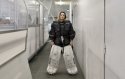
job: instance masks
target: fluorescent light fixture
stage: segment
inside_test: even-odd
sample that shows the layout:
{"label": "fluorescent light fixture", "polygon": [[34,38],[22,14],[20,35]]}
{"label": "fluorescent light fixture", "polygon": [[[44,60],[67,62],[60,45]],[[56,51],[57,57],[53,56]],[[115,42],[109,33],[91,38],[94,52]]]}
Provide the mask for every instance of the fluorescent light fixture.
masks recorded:
{"label": "fluorescent light fixture", "polygon": [[59,2],[55,2],[55,4],[60,5],[64,5],[65,3],[61,1],[57,1]]}
{"label": "fluorescent light fixture", "polygon": [[10,20],[12,18],[8,17],[6,17],[4,18]]}
{"label": "fluorescent light fixture", "polygon": [[69,5],[70,3],[70,2],[58,1],[56,1],[55,4],[58,5]]}
{"label": "fluorescent light fixture", "polygon": [[69,9],[66,10],[69,11]]}
{"label": "fluorescent light fixture", "polygon": [[36,0],[36,5],[38,5],[39,4]]}
{"label": "fluorescent light fixture", "polygon": [[30,1],[31,4],[35,4],[37,2],[35,1]]}
{"label": "fluorescent light fixture", "polygon": [[29,0],[30,4],[34,4],[38,5],[39,3],[37,1],[33,0],[34,1],[30,1]]}
{"label": "fluorescent light fixture", "polygon": [[61,1],[60,2],[59,4],[62,5],[65,3]]}
{"label": "fluorescent light fixture", "polygon": [[14,2],[14,0],[9,0],[10,2]]}

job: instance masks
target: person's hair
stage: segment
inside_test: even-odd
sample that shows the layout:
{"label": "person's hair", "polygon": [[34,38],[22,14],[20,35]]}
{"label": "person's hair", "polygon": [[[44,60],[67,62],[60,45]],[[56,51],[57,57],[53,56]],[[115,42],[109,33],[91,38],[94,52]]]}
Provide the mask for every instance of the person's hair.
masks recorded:
{"label": "person's hair", "polygon": [[64,12],[65,18],[66,19],[67,18],[66,13],[63,11],[62,10],[59,14],[59,19],[62,12],[63,14]]}

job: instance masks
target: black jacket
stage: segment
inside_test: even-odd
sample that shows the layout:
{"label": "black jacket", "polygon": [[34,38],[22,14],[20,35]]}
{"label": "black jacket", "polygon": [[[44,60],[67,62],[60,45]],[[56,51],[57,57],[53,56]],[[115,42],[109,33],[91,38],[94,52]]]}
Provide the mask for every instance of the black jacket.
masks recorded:
{"label": "black jacket", "polygon": [[[70,44],[70,41],[74,39],[75,35],[75,32],[70,21],[58,22],[60,21],[54,21],[51,25],[51,29],[49,33],[49,37],[51,41],[52,40],[54,43],[54,44],[62,47]],[[62,35],[64,40],[62,42],[61,37]],[[62,30],[61,25],[61,24],[64,26]]]}

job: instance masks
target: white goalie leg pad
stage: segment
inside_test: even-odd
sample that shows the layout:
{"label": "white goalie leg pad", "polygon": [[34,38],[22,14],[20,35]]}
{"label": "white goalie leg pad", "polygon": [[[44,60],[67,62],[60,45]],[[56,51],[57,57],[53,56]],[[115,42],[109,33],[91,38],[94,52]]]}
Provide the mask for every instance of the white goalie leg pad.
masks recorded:
{"label": "white goalie leg pad", "polygon": [[47,69],[47,71],[50,75],[51,74],[57,73],[56,72],[58,68],[60,58],[61,54],[61,50],[62,48],[58,46],[54,45],[53,45],[50,52],[49,61]]}
{"label": "white goalie leg pad", "polygon": [[72,48],[69,44],[68,46],[65,46],[64,49],[64,54],[63,55],[66,67],[69,74],[76,74],[78,71],[74,60],[74,56]]}

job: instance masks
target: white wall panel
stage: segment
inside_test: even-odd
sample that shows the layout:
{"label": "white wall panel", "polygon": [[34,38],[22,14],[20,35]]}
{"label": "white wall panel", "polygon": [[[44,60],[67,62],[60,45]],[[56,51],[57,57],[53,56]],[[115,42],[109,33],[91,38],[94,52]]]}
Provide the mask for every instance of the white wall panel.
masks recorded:
{"label": "white wall panel", "polygon": [[[73,17],[73,21],[74,27],[76,31],[76,37],[74,41],[74,49],[76,53],[78,60],[86,78],[87,79],[103,79],[104,77],[104,69],[103,71],[104,65],[103,67],[104,61],[104,0],[73,0],[77,2],[74,4],[78,4],[74,7],[73,6],[74,13],[73,11],[74,16]],[[125,54],[125,41],[124,43],[125,37],[124,38],[125,30],[125,15],[124,17],[125,11],[124,12],[125,6],[124,4],[125,2],[124,0],[106,0],[106,10],[105,8],[106,14],[105,18],[106,24],[105,23],[106,31],[106,56],[105,60],[106,64],[105,79],[125,79],[124,72],[125,74],[125,62],[124,64],[125,56],[124,58]]]}
{"label": "white wall panel", "polygon": [[[30,28],[28,28],[28,37],[27,37],[26,55],[27,55],[28,59],[32,58],[34,56],[34,54],[36,54],[38,50],[40,49],[41,46],[43,46],[45,44],[43,43],[43,39],[44,38],[42,34],[40,34],[43,30],[42,28],[40,28],[41,26],[40,27],[30,27]],[[40,44],[41,41],[41,44]],[[41,30],[40,30],[41,29]],[[40,31],[41,31],[41,32]]]}
{"label": "white wall panel", "polygon": [[36,50],[36,38],[35,27],[32,27],[28,29],[28,33],[30,37],[30,40],[27,41],[30,41],[30,53],[29,51],[31,57],[35,52]]}
{"label": "white wall panel", "polygon": [[44,43],[43,44],[44,40],[44,36],[43,38],[44,34],[44,33],[43,26],[44,28],[43,23],[43,18],[44,20],[43,15],[43,7],[44,6],[40,5],[40,45],[41,47]]}
{"label": "white wall panel", "polygon": [[36,31],[35,29],[36,33],[36,50],[39,50],[40,46],[40,27],[36,27]]}
{"label": "white wall panel", "polygon": [[25,50],[25,43],[26,35],[26,31],[19,31],[19,32],[5,33],[0,34],[0,65],[4,64],[6,62],[11,59],[15,56],[19,54],[20,53]]}
{"label": "white wall panel", "polygon": [[49,23],[49,17],[48,12],[49,10],[45,8],[43,8],[43,12],[44,20],[43,19],[44,23],[44,29],[43,27],[44,33],[44,43],[48,40],[49,34],[48,35],[49,29],[49,25],[48,27]]}
{"label": "white wall panel", "polygon": [[106,46],[107,50],[106,55],[106,79],[125,79],[125,35],[124,37],[125,31],[125,0],[106,0]]}
{"label": "white wall panel", "polygon": [[28,61],[25,55],[25,53],[23,53],[19,55],[12,59],[8,62],[5,64],[1,66],[0,67],[0,78],[3,79],[32,79],[31,73],[29,67]]}
{"label": "white wall panel", "polygon": [[103,79],[104,77],[104,0],[77,0],[76,5],[77,6],[73,7],[74,11],[73,20],[73,25],[76,31],[76,37],[74,41],[74,49],[76,54],[82,70],[86,79]]}
{"label": "white wall panel", "polygon": [[28,56],[28,58],[30,58],[35,54],[37,50],[36,49],[36,42],[37,44],[36,39],[36,27],[32,27],[28,28],[28,34],[27,43],[27,47],[26,52]]}
{"label": "white wall panel", "polygon": [[49,33],[48,35],[49,31],[49,25],[48,23],[45,27],[44,25],[44,43],[46,43],[49,37]]}
{"label": "white wall panel", "polygon": [[26,33],[27,31],[25,30],[23,31],[12,32],[4,33],[0,33],[0,78],[3,79],[32,79],[32,78],[29,67],[27,58],[23,55],[26,53],[22,52],[25,50]]}

